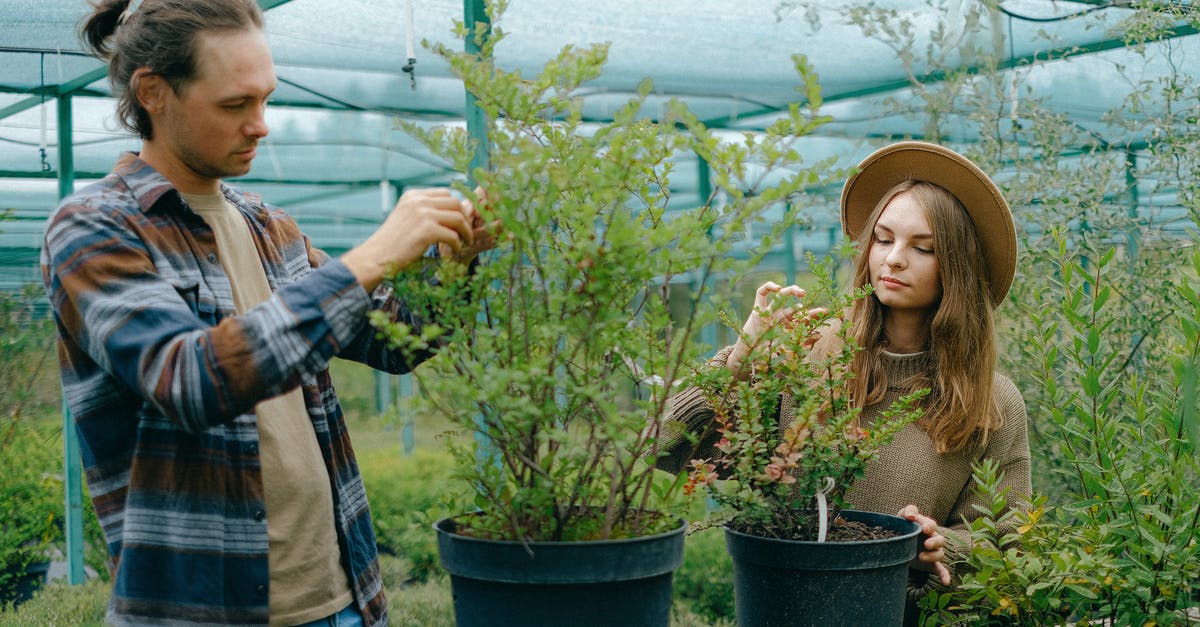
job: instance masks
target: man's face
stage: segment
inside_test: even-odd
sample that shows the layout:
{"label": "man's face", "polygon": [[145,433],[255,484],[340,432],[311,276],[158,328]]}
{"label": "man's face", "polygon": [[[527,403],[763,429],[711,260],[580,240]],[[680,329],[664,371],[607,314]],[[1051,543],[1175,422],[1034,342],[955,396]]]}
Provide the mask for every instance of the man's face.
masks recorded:
{"label": "man's face", "polygon": [[265,36],[258,28],[236,31],[203,33],[197,39],[197,77],[177,94],[168,90],[162,116],[155,121],[154,140],[170,154],[181,175],[197,181],[207,181],[246,174],[250,169],[258,141],[269,133],[264,118],[266,102],[276,86],[273,62]]}

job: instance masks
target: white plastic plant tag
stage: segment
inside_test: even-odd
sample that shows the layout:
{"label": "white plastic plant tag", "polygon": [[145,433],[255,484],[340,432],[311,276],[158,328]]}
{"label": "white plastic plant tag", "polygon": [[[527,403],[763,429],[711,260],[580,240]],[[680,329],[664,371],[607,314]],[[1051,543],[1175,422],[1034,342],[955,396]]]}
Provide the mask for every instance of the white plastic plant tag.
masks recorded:
{"label": "white plastic plant tag", "polygon": [[835,483],[833,478],[829,477],[824,477],[824,487],[817,492],[816,496],[818,507],[819,522],[818,537],[817,541],[821,543],[825,542],[828,528],[828,511],[826,495],[833,490]]}

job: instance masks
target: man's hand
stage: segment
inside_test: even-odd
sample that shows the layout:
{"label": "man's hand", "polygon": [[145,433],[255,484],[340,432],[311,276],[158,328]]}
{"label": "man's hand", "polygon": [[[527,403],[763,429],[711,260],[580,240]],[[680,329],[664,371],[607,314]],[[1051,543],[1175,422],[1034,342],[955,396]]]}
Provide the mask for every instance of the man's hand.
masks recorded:
{"label": "man's hand", "polygon": [[381,281],[386,272],[402,269],[421,257],[431,245],[446,246],[452,254],[474,245],[473,209],[468,202],[455,198],[447,188],[435,189],[418,189],[406,191],[380,227],[363,243],[344,254],[341,259],[367,291],[372,291]]}
{"label": "man's hand", "polygon": [[490,212],[487,192],[481,188],[476,187],[475,192],[478,202],[478,207],[469,201],[464,201],[462,206],[464,214],[470,225],[472,233],[471,244],[455,249],[444,243],[439,244],[439,255],[445,259],[450,259],[467,265],[481,253],[491,249],[496,245],[498,233],[501,225],[499,220],[486,221],[484,214]]}

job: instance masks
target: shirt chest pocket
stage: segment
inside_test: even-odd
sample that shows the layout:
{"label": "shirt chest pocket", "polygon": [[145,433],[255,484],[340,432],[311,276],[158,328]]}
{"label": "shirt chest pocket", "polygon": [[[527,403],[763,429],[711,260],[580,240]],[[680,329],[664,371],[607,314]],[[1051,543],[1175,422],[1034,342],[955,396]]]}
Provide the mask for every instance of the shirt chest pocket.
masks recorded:
{"label": "shirt chest pocket", "polygon": [[207,325],[214,326],[219,321],[218,308],[215,296],[205,283],[198,281],[177,280],[171,282],[177,293],[194,315]]}

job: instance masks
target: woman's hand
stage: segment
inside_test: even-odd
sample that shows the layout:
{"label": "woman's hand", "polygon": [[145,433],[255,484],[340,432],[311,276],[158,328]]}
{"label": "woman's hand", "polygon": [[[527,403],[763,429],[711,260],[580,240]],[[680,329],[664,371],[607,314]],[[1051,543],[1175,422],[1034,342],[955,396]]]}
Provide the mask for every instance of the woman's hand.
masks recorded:
{"label": "woman's hand", "polygon": [[917,506],[910,504],[901,509],[897,515],[918,524],[921,530],[923,541],[919,549],[917,557],[910,563],[911,567],[930,572],[937,576],[941,583],[946,586],[951,585],[951,577],[948,567],[944,564],[945,556],[944,548],[946,540],[944,536],[940,534],[937,521],[920,513]]}
{"label": "woman's hand", "polygon": [[727,360],[726,365],[735,375],[741,376],[742,363],[758,345],[764,334],[779,325],[793,325],[801,318],[821,315],[826,310],[820,309],[804,310],[802,300],[806,295],[806,291],[795,285],[781,286],[773,282],[767,281],[756,290],[753,310],[745,323],[737,341]]}

